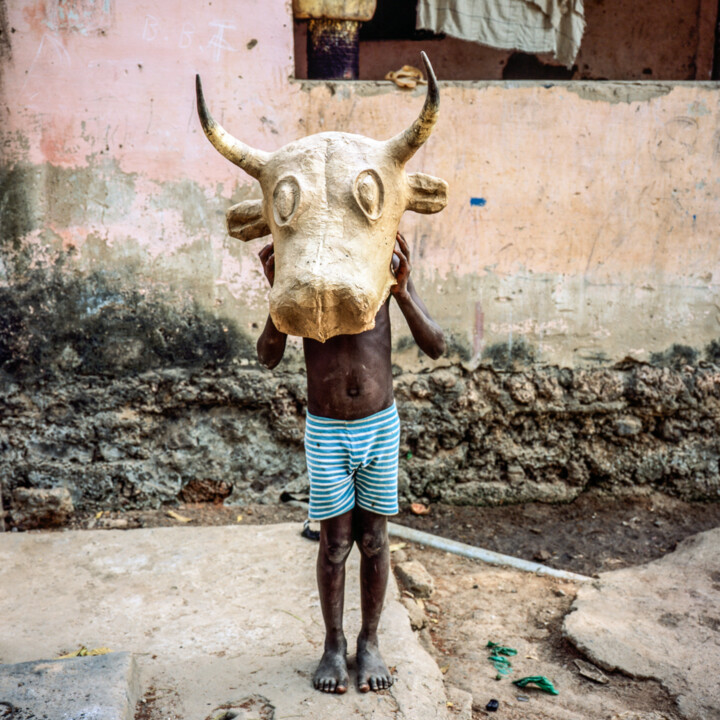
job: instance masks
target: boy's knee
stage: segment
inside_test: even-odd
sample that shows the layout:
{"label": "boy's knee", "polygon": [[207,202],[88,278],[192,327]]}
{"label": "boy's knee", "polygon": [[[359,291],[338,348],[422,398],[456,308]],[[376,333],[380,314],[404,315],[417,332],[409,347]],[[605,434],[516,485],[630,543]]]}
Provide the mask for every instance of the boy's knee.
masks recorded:
{"label": "boy's knee", "polygon": [[360,540],[359,547],[362,554],[367,557],[374,557],[380,554],[387,544],[387,535],[382,529],[374,532],[364,532]]}
{"label": "boy's knee", "polygon": [[352,539],[334,539],[332,540],[328,540],[325,546],[324,551],[325,556],[330,563],[335,564],[341,564],[345,562],[352,548]]}

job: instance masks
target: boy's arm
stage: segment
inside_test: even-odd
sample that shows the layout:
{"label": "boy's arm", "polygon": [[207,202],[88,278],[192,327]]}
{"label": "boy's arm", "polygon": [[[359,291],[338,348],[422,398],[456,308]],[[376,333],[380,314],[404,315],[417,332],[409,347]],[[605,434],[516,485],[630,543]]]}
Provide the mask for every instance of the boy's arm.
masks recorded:
{"label": "boy's arm", "polygon": [[[257,342],[257,352],[260,363],[267,368],[271,369],[278,365],[284,354],[286,345],[287,335],[277,330],[269,314],[265,326]],[[259,253],[265,274],[272,288],[274,281],[274,259],[273,244],[269,243]]]}
{"label": "boy's arm", "polygon": [[391,293],[395,298],[408,324],[414,339],[421,350],[433,359],[439,358],[445,351],[445,343],[442,329],[433,321],[426,307],[418,295],[410,276],[411,269],[409,248],[403,237],[398,233],[396,239],[397,240],[393,259],[397,258],[398,262],[394,270],[397,283],[391,287]]}

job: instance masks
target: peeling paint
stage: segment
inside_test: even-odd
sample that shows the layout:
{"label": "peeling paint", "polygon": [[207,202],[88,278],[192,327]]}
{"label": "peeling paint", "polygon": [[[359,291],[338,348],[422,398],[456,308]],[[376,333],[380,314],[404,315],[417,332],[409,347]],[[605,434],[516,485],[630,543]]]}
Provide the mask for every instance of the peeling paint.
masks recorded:
{"label": "peeling paint", "polygon": [[557,85],[585,100],[596,102],[623,103],[646,102],[667,95],[673,90],[677,83],[633,82],[569,82]]}

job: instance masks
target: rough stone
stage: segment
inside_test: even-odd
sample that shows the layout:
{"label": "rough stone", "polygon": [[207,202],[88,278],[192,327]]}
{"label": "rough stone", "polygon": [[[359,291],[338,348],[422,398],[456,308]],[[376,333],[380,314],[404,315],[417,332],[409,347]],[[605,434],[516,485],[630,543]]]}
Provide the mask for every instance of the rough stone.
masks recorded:
{"label": "rough stone", "polygon": [[434,581],[422,563],[415,561],[409,561],[395,565],[395,572],[401,584],[417,598],[429,598],[433,595],[435,588]]}
{"label": "rough stone", "polygon": [[393,551],[391,557],[394,564],[398,564],[407,561],[407,553],[401,549],[397,550]]}
{"label": "rough stone", "polygon": [[639,418],[632,416],[621,416],[616,419],[615,423],[617,434],[623,437],[627,437],[636,435],[642,431],[642,422]]}
{"label": "rough stone", "polygon": [[472,714],[473,698],[472,694],[460,688],[447,684],[446,689],[450,711],[449,716],[452,720],[472,720]]}
{"label": "rough stone", "polygon": [[720,665],[720,613],[717,602],[720,579],[718,560],[720,553],[720,528],[689,537],[674,552],[646,565],[601,574],[599,581],[580,587],[572,611],[564,621],[564,634],[588,658],[607,671],[619,670],[631,676],[657,679],[676,697],[682,716],[690,720],[706,720],[716,716],[720,703],[720,691],[716,670]]}
{"label": "rough stone", "polygon": [[573,661],[580,675],[600,684],[607,684],[609,681],[608,677],[598,668],[593,665],[592,664],[580,659],[576,659]]}
{"label": "rough stone", "polygon": [[[517,375],[482,366],[470,371],[457,366],[427,373],[399,372],[395,378],[395,392],[402,428],[399,478],[402,502],[484,505],[526,502],[570,502],[590,487],[615,494],[641,493],[651,488],[686,500],[720,500],[720,366],[704,363],[679,369],[633,364],[620,367],[578,371],[536,366]],[[68,487],[78,512],[150,507],[184,500],[234,503],[277,502],[286,488],[307,493],[307,476],[303,448],[306,378],[300,371],[268,372],[249,359],[254,353],[225,364],[205,358],[198,366],[148,367],[137,373],[134,366],[109,365],[116,356],[108,350],[105,365],[84,364],[72,372],[58,373],[55,358],[65,345],[54,340],[32,352],[47,359],[45,379],[13,378],[14,350],[0,377],[0,480],[7,511],[14,489]],[[536,398],[516,400],[510,390],[521,388],[538,387]],[[152,346],[142,357],[160,363],[160,346]],[[230,351],[210,338],[223,358]],[[86,358],[89,349],[78,344],[77,353]],[[94,328],[104,337],[105,327]]]}
{"label": "rough stone", "polygon": [[64,659],[31,661],[15,664],[0,664],[0,700],[11,705],[14,710],[7,715],[15,720],[32,720],[36,718],[96,718],[100,720],[133,720],[139,695],[138,681],[135,661],[130,653],[118,652],[104,655]]}
{"label": "rough stone", "polygon": [[[300,717],[342,720],[352,717],[380,720],[447,720],[443,674],[412,632],[393,577],[390,581],[379,631],[384,659],[396,671],[394,684],[388,692],[362,694],[352,689],[341,697],[321,694],[312,687],[312,675],[322,652],[324,631],[315,576],[317,545],[302,538],[296,523],[268,526],[181,527],[130,530],[74,531],[59,533],[5,533],[0,536],[0,564],[3,586],[12,587],[12,593],[0,592],[0,660],[7,663],[23,662],[43,655],[57,655],[81,645],[131,651],[136,657],[144,692],[156,688],[152,717],[204,719],[212,709],[240,705],[252,697],[263,696],[275,709],[275,717]],[[354,548],[348,562],[348,585],[345,597],[345,630],[348,637],[356,637],[360,629],[359,552]],[[355,684],[354,649],[350,647],[350,683]]]}
{"label": "rough stone", "polygon": [[74,510],[72,499],[69,491],[66,487],[48,489],[42,488],[20,488],[15,489],[13,493],[13,506],[11,512],[11,519],[15,525],[24,529],[46,528],[63,525],[72,514]]}
{"label": "rough stone", "polygon": [[404,597],[400,600],[408,612],[411,628],[414,630],[420,630],[427,625],[427,618],[422,608],[415,599]]}

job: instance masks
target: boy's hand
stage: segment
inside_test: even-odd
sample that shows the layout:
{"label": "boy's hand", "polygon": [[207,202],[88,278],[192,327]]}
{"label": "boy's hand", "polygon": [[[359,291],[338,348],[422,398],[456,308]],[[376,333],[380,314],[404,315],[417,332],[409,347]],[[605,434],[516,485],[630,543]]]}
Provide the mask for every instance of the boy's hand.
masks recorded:
{"label": "boy's hand", "polygon": [[275,267],[274,250],[273,242],[265,245],[259,253],[259,257],[261,261],[265,275],[268,280],[271,287],[273,286],[274,282]]}
{"label": "boy's hand", "polygon": [[403,236],[398,232],[396,236],[396,244],[393,252],[392,265],[391,267],[396,279],[396,283],[390,288],[390,292],[394,295],[401,295],[407,293],[409,279],[411,271],[409,248]]}

